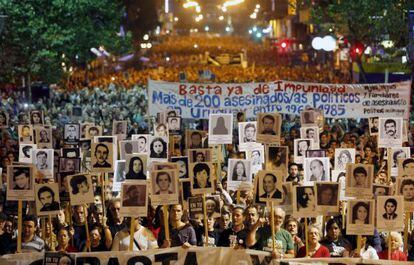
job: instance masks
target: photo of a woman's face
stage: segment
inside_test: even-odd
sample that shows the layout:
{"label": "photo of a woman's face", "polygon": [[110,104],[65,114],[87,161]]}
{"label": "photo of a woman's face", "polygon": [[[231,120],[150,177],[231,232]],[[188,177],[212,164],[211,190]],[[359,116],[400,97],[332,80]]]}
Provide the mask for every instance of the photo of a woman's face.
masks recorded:
{"label": "photo of a woman's face", "polygon": [[142,164],[140,160],[138,159],[137,159],[133,161],[133,168],[132,168],[135,173],[139,173],[142,169]]}
{"label": "photo of a woman's face", "polygon": [[368,213],[367,209],[365,207],[361,206],[359,206],[357,210],[357,219],[363,221],[365,221],[367,217]]}
{"label": "photo of a woman's face", "polygon": [[80,193],[87,193],[89,190],[89,186],[86,181],[84,182],[83,182],[79,184],[78,183],[78,188]]}
{"label": "photo of a woman's face", "polygon": [[163,151],[163,145],[161,141],[155,141],[153,145],[154,152],[157,154],[161,154]]}
{"label": "photo of a woman's face", "polygon": [[350,160],[349,162],[348,156],[344,153],[342,153],[340,157],[339,156],[339,160],[344,164],[352,162]]}
{"label": "photo of a woman's face", "polygon": [[236,173],[238,176],[242,176],[244,172],[244,169],[243,164],[239,163],[238,163],[236,167]]}
{"label": "photo of a woman's face", "polygon": [[170,184],[168,175],[166,174],[162,174],[164,175],[160,175],[158,179],[158,185],[160,189],[160,190],[164,191],[168,190]]}

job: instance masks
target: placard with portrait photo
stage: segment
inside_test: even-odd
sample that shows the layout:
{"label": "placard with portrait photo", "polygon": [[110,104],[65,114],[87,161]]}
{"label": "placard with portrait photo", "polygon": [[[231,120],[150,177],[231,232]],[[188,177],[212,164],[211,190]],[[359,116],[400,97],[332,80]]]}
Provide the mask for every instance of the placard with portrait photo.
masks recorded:
{"label": "placard with portrait photo", "polygon": [[48,251],[44,252],[44,263],[41,264],[50,265],[74,265],[76,261],[76,257],[75,253],[67,253],[63,251],[61,252],[53,252]]}
{"label": "placard with portrait photo", "polygon": [[72,158],[60,157],[59,160],[59,172],[72,172],[79,173],[80,171],[80,167],[81,159],[79,158]]}
{"label": "placard with portrait photo", "polygon": [[146,180],[147,178],[147,170],[148,156],[143,154],[131,154],[126,155],[126,161],[125,174],[126,172],[125,178],[128,180]]}
{"label": "placard with portrait photo", "polygon": [[302,126],[300,129],[300,133],[301,139],[313,139],[314,144],[314,148],[318,148],[319,146],[319,130],[318,126],[313,125],[311,126]]}
{"label": "placard with portrait photo", "polygon": [[375,136],[378,135],[379,127],[379,117],[372,117],[368,118],[369,120],[369,132],[371,136]]}
{"label": "placard with portrait photo", "polygon": [[[404,159],[398,159],[398,176],[399,178],[410,177],[414,177],[414,158],[410,158],[412,157]],[[412,150],[409,151],[412,152]]]}
{"label": "placard with portrait photo", "polygon": [[44,115],[42,110],[31,110],[30,113],[30,124],[34,126],[39,125],[41,125],[40,126],[44,124]]}
{"label": "placard with portrait photo", "polygon": [[396,147],[392,148],[391,149],[391,163],[392,161],[391,168],[391,176],[398,176],[398,160],[403,160],[407,158],[410,158],[410,148],[408,147],[400,147],[394,148]]}
{"label": "placard with portrait photo", "polygon": [[287,214],[292,214],[293,212],[293,203],[292,205],[293,199],[293,186],[292,182],[283,182],[282,185],[282,200],[279,204],[278,207],[282,208],[285,212]]}
{"label": "placard with portrait photo", "polygon": [[335,169],[345,171],[346,169],[346,164],[349,163],[355,163],[355,156],[356,150],[353,148],[336,148],[335,151]]}
{"label": "placard with portrait photo", "polygon": [[0,110],[0,129],[5,129],[9,127],[9,115],[6,111]]}
{"label": "placard with portrait photo", "polygon": [[157,137],[167,137],[169,136],[168,131],[168,124],[166,123],[157,123],[159,124],[154,124],[154,136]]}
{"label": "placard with portrait photo", "polygon": [[131,139],[138,142],[137,151],[136,153],[141,153],[145,154],[148,153],[149,149],[149,134],[135,134],[131,136]]}
{"label": "placard with portrait photo", "polygon": [[186,149],[198,149],[203,148],[203,144],[204,138],[206,138],[207,133],[206,131],[196,130],[187,130],[185,131],[186,143]]}
{"label": "placard with portrait photo", "polygon": [[233,129],[233,115],[231,114],[225,114],[222,113],[218,114],[210,114],[209,117],[209,131],[208,144],[231,144],[233,136],[232,137]]}
{"label": "placard with portrait photo", "polygon": [[339,210],[339,198],[340,184],[336,182],[318,182],[314,184],[317,197],[316,206],[317,204],[317,209],[318,213],[325,216],[332,213],[337,213]]}
{"label": "placard with portrait photo", "polygon": [[212,160],[212,150],[208,148],[204,148],[206,149],[189,149],[187,152],[189,159],[189,163],[206,162],[211,162]]}
{"label": "placard with portrait photo", "polygon": [[34,194],[34,169],[33,165],[11,165],[7,167],[7,200],[14,201],[20,200],[25,201],[35,201]]}
{"label": "placard with portrait photo", "polygon": [[331,181],[333,182],[337,182],[339,185],[339,200],[341,201],[345,201],[350,199],[354,199],[354,197],[348,197],[345,195],[346,185],[346,171],[334,170],[332,170],[331,173]]}
{"label": "placard with portrait photo", "polygon": [[252,174],[257,174],[257,172],[263,169],[263,165],[265,161],[265,157],[264,146],[262,145],[257,145],[259,146],[255,146],[252,148],[248,148],[246,152],[246,158],[252,161]]}
{"label": "placard with portrait photo", "polygon": [[182,180],[184,179],[189,180],[188,167],[188,157],[184,156],[180,156],[182,157],[171,157],[171,161],[174,163],[178,164],[178,171],[179,169],[178,176],[181,181]]}
{"label": "placard with portrait photo", "polygon": [[52,131],[52,127],[50,126],[36,126],[34,127],[35,137],[35,141],[37,145],[38,148],[41,149],[53,148],[53,142],[52,137],[53,139]]}
{"label": "placard with portrait photo", "polygon": [[346,196],[350,197],[363,198],[372,197],[372,192],[373,176],[374,170],[373,165],[365,164],[347,164],[346,169]]}
{"label": "placard with portrait photo", "polygon": [[376,228],[380,231],[403,231],[404,227],[404,200],[403,196],[378,196],[376,200]]}
{"label": "placard with portrait photo", "polygon": [[56,183],[58,183],[59,187],[59,193],[60,201],[63,202],[68,202],[70,201],[69,188],[68,176],[70,176],[76,174],[75,172],[61,172],[56,174]]}
{"label": "placard with portrait photo", "polygon": [[88,122],[83,122],[85,123],[80,123],[80,135],[81,139],[86,139],[86,128],[89,124],[89,126],[94,126],[94,123]]}
{"label": "placard with portrait photo", "polygon": [[258,125],[257,132],[256,141],[265,144],[270,144],[280,142],[281,130],[282,119],[280,114],[276,113],[259,113],[257,116],[257,127]]}
{"label": "placard with portrait photo", "polygon": [[162,170],[176,170],[178,176],[178,165],[177,163],[169,162],[159,162],[155,161],[150,164],[151,170],[151,171]]}
{"label": "placard with portrait photo", "polygon": [[315,217],[319,215],[319,214],[316,210],[316,204],[315,187],[313,186],[295,186],[293,189],[293,216],[302,218],[305,217]]}
{"label": "placard with portrait photo", "polygon": [[374,219],[375,205],[374,200],[358,200],[349,200],[347,205],[348,213],[347,212],[346,234],[351,235],[374,235]]}
{"label": "placard with portrait photo", "polygon": [[206,196],[205,201],[206,205],[206,209],[207,217],[210,218],[210,217],[215,218],[219,218],[221,215],[220,200],[220,196],[218,195],[214,195],[210,196]]}
{"label": "placard with portrait photo", "polygon": [[37,216],[44,216],[55,215],[59,214],[60,210],[60,206],[59,189],[58,183],[49,183],[45,184],[35,184],[35,194],[36,210]]}
{"label": "placard with portrait photo", "polygon": [[304,177],[305,183],[310,184],[316,181],[330,181],[330,162],[328,157],[320,157],[316,158],[312,157],[313,158],[304,158],[304,165],[303,163],[304,171]]}
{"label": "placard with portrait photo", "polygon": [[19,160],[17,160],[21,163],[32,163],[33,159],[32,158],[32,153],[37,147],[37,145],[35,144],[20,144],[19,147]]}
{"label": "placard with portrait photo", "polygon": [[288,147],[286,146],[274,146],[266,145],[265,153],[266,155],[265,169],[268,170],[277,170],[283,172],[287,175],[288,169],[287,171],[288,157]]}
{"label": "placard with portrait photo", "polygon": [[85,138],[88,139],[94,140],[96,136],[102,136],[103,132],[103,130],[102,126],[95,125],[91,124],[87,125],[86,124],[85,131]]}
{"label": "placard with portrait photo", "polygon": [[294,139],[294,162],[298,164],[303,164],[303,161],[306,156],[306,151],[311,150],[312,150],[314,145],[313,140],[314,139]]}
{"label": "placard with portrait photo", "polygon": [[78,144],[78,143],[80,139],[80,125],[76,123],[72,123],[70,124],[65,124],[64,127],[64,138],[65,144],[73,145]]}
{"label": "placard with portrait photo", "polygon": [[138,141],[134,140],[125,140],[119,142],[120,154],[120,159],[122,159],[124,160],[127,154],[139,153],[138,152]]}
{"label": "placard with portrait photo", "polygon": [[148,192],[147,183],[145,180],[129,180],[121,184],[121,206],[120,213],[122,216],[137,217],[146,217],[148,213],[148,200],[149,196]]}
{"label": "placard with portrait photo", "polygon": [[243,159],[228,159],[228,171],[227,186],[229,190],[251,190],[252,184],[251,161]]}
{"label": "placard with portrait photo", "polygon": [[239,122],[238,125],[239,149],[241,150],[245,148],[246,144],[249,144],[256,143],[257,127],[257,122]]}
{"label": "placard with portrait photo", "polygon": [[112,135],[126,135],[127,133],[127,121],[119,121],[113,120],[112,127]]}
{"label": "placard with portrait photo", "polygon": [[319,126],[319,125],[321,122],[320,120],[322,119],[322,125],[323,123],[323,115],[321,115],[321,113],[316,110],[310,109],[306,109],[308,110],[303,110],[300,114],[300,118],[302,128],[303,127],[315,125]]}
{"label": "placard with portrait photo", "polygon": [[401,147],[402,145],[402,135],[403,119],[394,117],[392,118],[379,118],[379,132],[378,147],[382,148],[395,147]]}
{"label": "placard with portrait photo", "polygon": [[151,171],[151,205],[170,205],[179,203],[178,188],[178,181],[177,170],[172,170],[167,169],[161,170]]}
{"label": "placard with portrait photo", "polygon": [[92,171],[94,172],[98,172],[102,173],[107,172],[113,172],[113,168],[114,162],[113,143],[101,142],[99,143],[92,143],[91,150],[91,157]]}
{"label": "placard with portrait photo", "polygon": [[384,184],[375,184],[374,182],[373,187],[373,191],[374,199],[375,199],[380,196],[389,196],[393,194],[393,190],[391,186]]}
{"label": "placard with portrait photo", "polygon": [[182,148],[182,135],[170,135],[169,138],[169,156],[181,156],[183,155]]}
{"label": "placard with portrait photo", "polygon": [[167,161],[168,159],[168,137],[162,137],[150,136],[149,139],[149,144],[150,142],[149,149],[150,153],[149,158],[154,161]]}
{"label": "placard with portrait photo", "polygon": [[213,167],[211,163],[207,163],[201,162],[203,163],[190,163],[189,166],[190,177],[191,187],[191,194],[193,195],[209,193],[213,193],[215,190],[213,176]]}
{"label": "placard with portrait photo", "polygon": [[179,117],[167,117],[167,121],[169,133],[170,134],[174,135],[175,134],[179,134],[181,129],[181,118]]}
{"label": "placard with portrait photo", "polygon": [[179,180],[180,190],[180,196],[179,201],[180,199],[180,204],[182,204],[184,209],[189,209],[188,201],[191,196],[191,183],[189,179],[181,179],[183,180]]}
{"label": "placard with portrait photo", "polygon": [[260,170],[256,175],[255,179],[258,179],[259,183],[258,189],[260,201],[264,202],[268,201],[272,201],[276,203],[280,203],[283,199],[282,183],[285,177],[282,172],[278,171]]}
{"label": "placard with portrait photo", "polygon": [[126,168],[126,161],[124,160],[116,160],[115,163],[114,173],[113,178],[112,191],[117,192],[119,192],[121,189],[121,185],[126,179],[126,172],[125,174]]}
{"label": "placard with portrait photo", "polygon": [[54,150],[52,149],[32,149],[32,159],[33,163],[35,166],[36,171],[41,173],[42,174],[47,178],[53,178],[54,160]]}
{"label": "placard with portrait photo", "polygon": [[91,175],[87,174],[74,174],[76,175],[71,175],[66,178],[68,182],[70,200],[71,206],[78,205],[83,205],[87,203],[94,203],[94,197],[92,179]]}
{"label": "placard with portrait photo", "polygon": [[402,195],[404,199],[405,212],[413,212],[414,210],[414,177],[408,177],[404,178],[398,178],[397,181],[396,195]]}
{"label": "placard with portrait photo", "polygon": [[33,126],[31,125],[18,125],[19,144],[23,143],[28,144],[34,144],[34,140]]}
{"label": "placard with portrait photo", "polygon": [[80,156],[80,149],[78,147],[74,147],[70,148],[64,147],[66,148],[61,148],[62,153],[61,156],[67,158],[79,158]]}

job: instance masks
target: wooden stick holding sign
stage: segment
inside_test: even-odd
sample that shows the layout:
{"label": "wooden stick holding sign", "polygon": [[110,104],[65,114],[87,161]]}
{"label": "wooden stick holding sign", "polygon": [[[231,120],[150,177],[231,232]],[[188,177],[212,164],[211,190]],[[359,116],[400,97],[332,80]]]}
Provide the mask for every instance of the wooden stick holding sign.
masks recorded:
{"label": "wooden stick holding sign", "polygon": [[357,235],[357,249],[356,249],[358,256],[359,254],[361,249],[362,237],[361,235]]}
{"label": "wooden stick holding sign", "polygon": [[305,218],[305,241],[306,253],[305,257],[308,257],[309,253],[308,234],[308,220],[309,219]]}
{"label": "wooden stick holding sign", "polygon": [[163,205],[163,216],[164,224],[165,236],[165,240],[170,241],[169,228],[169,213],[168,209],[169,209],[168,205]]}
{"label": "wooden stick holding sign", "polygon": [[102,201],[103,213],[104,221],[106,218],[105,219],[106,215],[105,198],[105,173],[101,173],[101,195]]}
{"label": "wooden stick holding sign", "polygon": [[274,252],[276,248],[275,235],[275,229],[274,222],[275,218],[274,213],[274,203],[275,202],[271,201],[271,227],[272,243],[272,249]]}
{"label": "wooden stick holding sign", "polygon": [[86,236],[87,242],[90,242],[87,245],[87,252],[91,252],[91,244],[90,240],[89,229],[87,220],[87,216],[86,212],[87,210],[87,206],[85,203],[83,206],[85,222],[85,226]]}
{"label": "wooden stick holding sign", "polygon": [[205,246],[208,246],[209,241],[208,240],[208,223],[207,218],[208,218],[207,214],[206,201],[206,195],[204,194],[202,195],[203,201],[203,207],[204,223],[205,240]]}
{"label": "wooden stick holding sign", "polygon": [[391,237],[391,231],[389,231],[388,234],[388,260],[391,260],[391,251],[392,253],[391,249],[392,251],[391,244],[391,240],[392,242]]}
{"label": "wooden stick holding sign", "polygon": [[55,249],[53,243],[53,238],[52,236],[53,232],[52,221],[52,217],[50,213],[49,215],[48,222],[50,230],[49,238],[50,242],[50,245],[51,251],[55,251]]}
{"label": "wooden stick holding sign", "polygon": [[40,234],[42,234],[41,239],[42,237],[43,241],[46,241],[46,223],[45,225],[46,221],[45,218],[40,218],[41,228],[42,233]]}
{"label": "wooden stick holding sign", "polygon": [[129,251],[133,251],[134,238],[135,228],[134,230],[135,223],[135,219],[134,217],[130,217],[131,221],[130,219],[130,238],[129,247]]}
{"label": "wooden stick holding sign", "polygon": [[404,253],[408,254],[408,237],[409,225],[410,217],[411,213],[407,211],[406,213],[405,211],[405,217],[404,234]]}
{"label": "wooden stick holding sign", "polygon": [[22,251],[22,215],[23,201],[19,199],[18,202],[18,240],[17,249],[17,253],[21,253]]}
{"label": "wooden stick holding sign", "polygon": [[391,148],[387,148],[387,180],[388,186],[391,182],[392,184],[391,175],[392,160],[392,156],[391,154],[392,150]]}

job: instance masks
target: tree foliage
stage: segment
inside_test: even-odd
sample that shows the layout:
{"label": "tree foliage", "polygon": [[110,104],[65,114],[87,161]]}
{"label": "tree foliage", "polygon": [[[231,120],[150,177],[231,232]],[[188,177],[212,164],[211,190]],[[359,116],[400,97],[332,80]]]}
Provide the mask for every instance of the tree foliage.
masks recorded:
{"label": "tree foliage", "polygon": [[[90,52],[89,48],[103,46],[109,51],[119,51],[124,52],[130,50],[130,39],[117,37],[124,12],[123,4],[113,0],[0,0],[0,13],[7,16],[3,30],[0,36],[0,82],[8,81],[20,76],[29,74],[40,80],[48,82],[56,82],[61,76],[62,72],[61,62],[65,61],[70,64],[84,65],[96,56]],[[66,58],[61,58],[64,53]]]}

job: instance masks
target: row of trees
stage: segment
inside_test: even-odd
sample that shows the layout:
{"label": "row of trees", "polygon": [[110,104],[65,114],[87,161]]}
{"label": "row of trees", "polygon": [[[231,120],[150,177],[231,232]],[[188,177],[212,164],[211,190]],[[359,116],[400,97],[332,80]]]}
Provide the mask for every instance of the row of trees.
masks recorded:
{"label": "row of trees", "polygon": [[[15,81],[23,77],[41,80],[49,83],[58,81],[62,76],[62,63],[69,65],[84,66],[96,56],[89,50],[93,47],[98,48],[102,45],[108,51],[121,55],[130,52],[136,51],[133,40],[142,38],[142,35],[153,29],[157,24],[156,1],[110,0],[0,0],[0,15],[3,15],[3,28],[0,34],[0,84]],[[123,25],[125,34],[120,30]]]}

